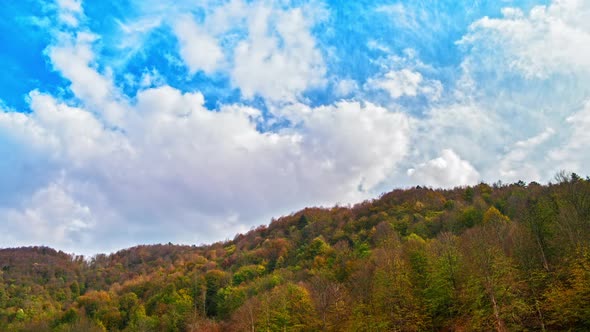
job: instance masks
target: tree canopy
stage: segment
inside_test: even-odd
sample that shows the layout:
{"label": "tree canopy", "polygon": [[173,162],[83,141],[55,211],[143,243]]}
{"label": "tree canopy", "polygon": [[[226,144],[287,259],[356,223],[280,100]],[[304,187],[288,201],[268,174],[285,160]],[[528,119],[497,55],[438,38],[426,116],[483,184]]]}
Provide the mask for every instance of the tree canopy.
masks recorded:
{"label": "tree canopy", "polygon": [[107,255],[102,254],[87,258],[68,254],[45,247],[0,249],[0,330],[11,331],[390,331],[469,330],[519,331],[532,330],[590,331],[590,181],[579,176],[562,174],[554,184],[523,183],[487,185],[441,190],[419,187],[385,193],[376,199],[345,207],[308,208],[236,236],[233,240],[203,246],[161,245],[142,245]]}

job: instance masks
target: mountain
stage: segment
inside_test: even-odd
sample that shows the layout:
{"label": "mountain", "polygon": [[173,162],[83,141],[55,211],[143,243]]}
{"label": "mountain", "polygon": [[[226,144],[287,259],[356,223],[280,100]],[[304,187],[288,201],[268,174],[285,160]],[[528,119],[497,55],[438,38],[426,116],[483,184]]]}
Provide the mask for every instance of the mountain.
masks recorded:
{"label": "mountain", "polygon": [[68,254],[45,247],[0,249],[0,330],[7,331],[421,331],[461,331],[590,330],[590,180],[562,173],[555,184],[488,184],[444,190],[419,187],[389,192],[373,200],[347,207],[309,208],[280,218],[227,241],[204,246],[185,246],[166,244],[137,246],[108,255],[102,254],[89,258]]}

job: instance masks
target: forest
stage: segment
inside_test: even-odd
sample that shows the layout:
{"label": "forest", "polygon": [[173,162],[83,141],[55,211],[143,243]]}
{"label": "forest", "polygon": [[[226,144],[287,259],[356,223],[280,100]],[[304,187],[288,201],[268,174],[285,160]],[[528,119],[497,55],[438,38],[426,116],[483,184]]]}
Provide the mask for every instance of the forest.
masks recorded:
{"label": "forest", "polygon": [[227,241],[197,246],[166,244],[138,246],[113,253],[85,257],[66,253],[46,247],[9,248],[0,250],[0,331],[387,331],[590,331],[590,179],[562,172],[550,183],[482,184],[445,190],[421,187],[393,190],[375,199],[350,206],[310,208],[277,219]]}

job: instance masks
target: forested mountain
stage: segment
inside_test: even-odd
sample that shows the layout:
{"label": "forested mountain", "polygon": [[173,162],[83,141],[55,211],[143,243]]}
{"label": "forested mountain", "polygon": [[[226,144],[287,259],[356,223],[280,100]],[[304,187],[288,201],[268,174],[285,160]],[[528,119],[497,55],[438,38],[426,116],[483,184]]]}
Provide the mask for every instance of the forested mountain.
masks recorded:
{"label": "forested mountain", "polygon": [[348,207],[308,208],[237,236],[233,240],[205,246],[144,245],[90,258],[70,255],[44,247],[0,249],[0,330],[11,331],[466,331],[586,331],[590,330],[590,181],[573,174],[559,177],[557,183],[545,185],[534,183],[497,184],[442,190],[417,187],[389,192],[374,200]]}

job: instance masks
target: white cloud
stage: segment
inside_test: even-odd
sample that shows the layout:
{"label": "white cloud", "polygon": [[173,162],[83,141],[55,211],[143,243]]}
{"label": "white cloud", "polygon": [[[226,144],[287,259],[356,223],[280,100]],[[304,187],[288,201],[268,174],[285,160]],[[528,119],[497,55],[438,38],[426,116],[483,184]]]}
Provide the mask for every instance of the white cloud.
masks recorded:
{"label": "white cloud", "polygon": [[111,80],[96,69],[95,56],[92,47],[93,43],[100,37],[89,32],[82,31],[75,33],[60,33],[58,36],[58,43],[47,48],[46,52],[50,59],[55,69],[71,82],[71,90],[83,103],[93,111],[104,117],[108,125],[119,126],[124,119],[126,105],[124,104],[122,95],[115,87]]}
{"label": "white cloud", "polygon": [[143,55],[153,37],[152,31],[163,25],[163,18],[159,16],[150,17],[142,17],[136,20],[128,22],[115,18],[114,20],[117,24],[120,30],[115,35],[117,52],[119,50],[119,56],[115,59],[113,59],[113,67],[123,66],[138,55]]}
{"label": "white cloud", "polygon": [[390,16],[393,23],[399,26],[403,27],[407,29],[416,29],[419,27],[419,23],[416,17],[416,13],[411,9],[406,8],[402,3],[394,3],[396,4],[382,5],[378,6],[375,10],[376,12],[386,14]]}
{"label": "white cloud", "polygon": [[10,140],[14,140],[19,143],[25,143],[32,147],[41,147],[45,148],[57,143],[48,136],[44,128],[40,126],[29,116],[22,113],[6,111],[0,111],[0,129],[6,138],[6,134]]}
{"label": "white cloud", "polygon": [[60,183],[51,183],[47,186],[38,190],[18,208],[0,208],[0,217],[4,222],[3,243],[10,246],[16,246],[36,244],[54,246],[68,250],[80,250],[80,245],[85,244],[96,222],[90,208],[76,201]]}
{"label": "white cloud", "polygon": [[153,69],[144,71],[141,76],[138,83],[141,88],[147,88],[151,87],[164,85],[166,81],[165,77],[161,74],[159,72],[157,69],[153,68]]}
{"label": "white cloud", "polygon": [[333,106],[316,108],[303,115],[304,132],[306,133],[304,144],[309,152],[313,152],[314,159],[318,161],[335,175],[342,171],[345,177],[334,180],[334,185],[341,183],[349,185],[348,191],[357,186],[369,191],[387,178],[396,165],[407,153],[409,140],[410,121],[408,117],[401,113],[390,112],[385,109],[369,103],[363,106],[358,102],[341,102]]}
{"label": "white cloud", "polygon": [[53,97],[34,91],[30,95],[30,107],[33,112],[27,121],[32,121],[36,127],[41,129],[47,139],[54,142],[54,153],[60,157],[68,160],[76,166],[81,166],[91,164],[97,158],[107,157],[117,151],[124,151],[129,152],[130,149],[120,132],[105,130],[104,125],[91,113],[80,108],[71,107],[56,101]]}
{"label": "white cloud", "polygon": [[184,16],[177,19],[174,28],[175,33],[179,41],[180,50],[180,54],[189,68],[191,75],[199,70],[203,70],[207,74],[214,72],[221,64],[224,58],[224,55],[215,38],[207,33],[205,29],[197,24],[191,16]]}
{"label": "white cloud", "polygon": [[382,5],[378,6],[375,10],[377,12],[395,15],[404,15],[407,11],[405,7],[402,3],[394,3],[396,4]]}
{"label": "white cloud", "polygon": [[60,21],[69,26],[74,27],[78,27],[79,21],[84,15],[82,5],[82,0],[57,0],[57,3],[59,11],[59,17]]}
{"label": "white cloud", "polygon": [[424,95],[434,100],[439,99],[443,88],[441,82],[434,80],[425,80],[421,73],[406,68],[396,71],[392,70],[377,78],[372,78],[367,81],[366,88],[371,89],[378,89],[386,91],[393,99],[396,99],[404,96],[413,97],[420,95]]}
{"label": "white cloud", "polygon": [[[506,8],[503,18],[478,20],[461,42],[465,56],[460,82],[444,85],[433,77],[444,79],[449,68],[433,68],[419,61],[418,52],[410,49],[394,54],[392,46],[369,40],[371,51],[386,55],[372,63],[380,72],[359,88],[357,81],[333,76],[312,30],[325,14],[311,5],[287,9],[283,2],[230,0],[219,6],[205,6],[202,20],[189,15],[196,6],[194,1],[182,1],[174,6],[143,0],[151,15],[119,25],[130,40],[120,47],[137,51],[152,30],[164,24],[172,27],[179,42],[179,54],[164,53],[192,73],[218,74],[240,90],[246,104],[261,96],[267,103],[265,112],[249,105],[216,103],[215,109],[208,108],[199,86],[190,87],[190,92],[167,85],[165,76],[156,67],[125,76],[128,86],[140,89],[135,96],[126,96],[97,52],[104,41],[84,28],[73,29],[84,23],[81,2],[60,1],[59,29],[45,53],[56,71],[71,83],[68,91],[51,94],[33,91],[28,96],[31,113],[17,113],[0,104],[0,166],[0,190],[11,195],[0,195],[0,217],[10,225],[2,240],[14,244],[46,241],[42,233],[26,229],[29,224],[55,238],[47,243],[64,249],[93,243],[109,249],[141,242],[183,241],[192,243],[211,242],[305,206],[354,202],[406,183],[449,187],[498,180],[546,180],[555,166],[582,172],[589,161],[585,150],[590,142],[590,106],[579,107],[580,100],[587,101],[590,64],[587,60],[588,8],[583,2],[557,1],[526,13]],[[416,8],[395,5],[376,9],[398,17],[397,26],[420,27],[429,16],[419,17]],[[336,97],[352,99],[311,107],[302,96],[307,90],[326,87]],[[408,115],[393,110],[410,109],[413,97],[429,99],[422,108]],[[380,105],[364,101],[374,95],[385,100]],[[76,21],[61,17],[61,13],[69,13]],[[63,101],[70,91],[76,97]],[[565,75],[572,80],[552,80]]]}
{"label": "white cloud", "polygon": [[[328,16],[327,11],[321,3],[313,1],[289,8],[278,2],[232,0],[219,4],[210,3],[198,4],[188,1],[177,2],[173,5],[154,1],[143,1],[140,6],[147,14],[134,21],[119,24],[125,36],[122,40],[122,46],[132,54],[136,53],[146,40],[140,36],[162,24],[171,26],[179,43],[179,54],[190,75],[200,70],[208,74],[218,73],[229,76],[231,82],[247,100],[259,95],[271,102],[283,101],[290,102],[298,100],[302,93],[310,89],[324,87],[326,83],[326,67],[323,56],[311,31],[314,26]],[[187,13],[192,13],[196,7],[204,14],[200,23]]]}
{"label": "white cloud", "polygon": [[475,184],[480,180],[480,176],[477,170],[467,161],[461,159],[452,149],[443,149],[439,157],[418,165],[414,168],[409,169],[407,172],[410,177],[419,184],[436,187],[451,187],[461,185],[471,185]]}
{"label": "white cloud", "polygon": [[[546,130],[535,136],[528,139],[516,142],[508,151],[506,155],[502,157],[499,167],[499,174],[504,181],[515,182],[519,180],[530,181],[541,181],[546,179],[554,174],[544,174],[547,169],[546,150],[539,147],[555,136],[555,130],[551,128],[547,128]],[[555,172],[555,168],[549,167],[551,173]]]}
{"label": "white cloud", "polygon": [[558,170],[563,169],[580,173],[588,172],[587,166],[590,161],[588,154],[588,146],[590,146],[590,100],[583,107],[583,108],[566,119],[566,126],[565,133],[567,133],[564,144],[553,149],[549,153],[550,160],[558,165]]}
{"label": "white cloud", "polygon": [[309,30],[313,22],[309,22],[308,15],[300,8],[285,10],[274,9],[260,5],[253,7],[248,19],[248,39],[238,43],[234,51],[234,66],[231,71],[232,80],[246,98],[250,98],[256,95],[262,96],[272,101],[293,101],[303,92],[308,89],[325,85],[326,69],[321,52],[316,48],[316,42]]}
{"label": "white cloud", "polygon": [[[235,30],[245,28],[247,18],[250,14],[251,10],[256,7],[243,0],[230,0],[219,6],[212,9],[209,14],[205,18],[205,23],[204,23],[211,32],[216,35],[221,35],[231,30]],[[259,1],[257,5],[261,5]]]}
{"label": "white cloud", "polygon": [[[191,75],[202,69],[206,74],[218,73],[228,76],[235,87],[240,89],[242,96],[249,100],[258,95],[271,102],[283,101],[296,102],[304,91],[326,86],[326,67],[323,56],[311,31],[315,24],[327,17],[327,12],[323,5],[314,1],[289,8],[280,2],[270,1],[257,1],[231,0],[220,4],[209,3],[199,4],[188,1],[181,1],[171,5],[154,1],[143,1],[140,6],[147,14],[134,22],[119,23],[126,35],[124,46],[136,53],[144,41],[136,31],[144,33],[162,24],[171,25],[179,42],[179,54]],[[192,12],[198,7],[203,14],[202,22],[197,23],[193,17],[186,14]]]}
{"label": "white cloud", "polygon": [[[403,114],[390,112],[375,105],[347,102],[311,109],[303,107],[292,115],[298,126],[265,133],[258,131],[257,125],[262,118],[259,110],[239,105],[225,105],[215,111],[205,108],[203,95],[199,93],[184,93],[166,85],[141,91],[136,102],[129,106],[129,114],[120,128],[113,130],[103,125],[100,118],[83,108],[67,106],[48,95],[32,92],[30,98],[32,114],[0,112],[0,129],[21,135],[19,151],[37,141],[39,151],[46,153],[60,171],[45,173],[44,181],[50,185],[39,184],[20,200],[22,208],[5,210],[4,217],[16,228],[28,223],[37,223],[44,227],[55,226],[55,239],[49,244],[68,249],[80,237],[89,237],[86,241],[98,243],[98,238],[116,231],[118,221],[124,221],[126,231],[111,238],[104,246],[109,248],[126,245],[140,234],[162,241],[162,236],[171,236],[173,240],[194,241],[211,241],[262,222],[260,218],[287,213],[308,205],[354,202],[368,197],[377,186],[385,180],[407,152],[409,137],[409,119]],[[42,235],[11,231],[15,236],[42,241]],[[50,210],[40,202],[50,197],[54,195],[56,210]],[[68,183],[67,187],[58,189],[51,183]],[[69,209],[75,212],[73,216],[64,214]],[[24,184],[29,180],[23,177],[19,181]],[[174,229],[184,229],[181,236]]]}
{"label": "white cloud", "polygon": [[550,5],[534,7],[527,15],[518,9],[508,8],[503,10],[504,17],[496,19],[485,17],[472,24],[470,31],[459,43],[474,48],[479,52],[488,54],[494,61],[484,61],[478,65],[492,66],[502,69],[515,70],[530,78],[546,78],[553,73],[574,73],[580,70],[590,73],[590,57],[586,56],[590,53],[590,7],[587,2],[576,0],[553,1]]}
{"label": "white cloud", "polygon": [[359,90],[359,87],[356,81],[349,79],[341,79],[343,80],[338,80],[334,85],[334,92],[337,96],[344,97],[350,96],[350,95]]}
{"label": "white cloud", "polygon": [[[466,53],[462,64],[463,76],[456,94],[463,100],[477,100],[478,104],[485,105],[493,121],[491,125],[499,128],[501,138],[487,144],[492,147],[487,153],[496,156],[499,166],[480,170],[485,179],[501,178],[507,181],[525,180],[548,181],[559,168],[585,173],[584,166],[587,162],[583,148],[575,142],[584,142],[587,128],[584,124],[585,107],[579,107],[587,102],[590,91],[590,46],[590,3],[576,0],[551,1],[548,5],[534,7],[527,12],[514,8],[504,8],[502,17],[496,18],[485,17],[472,24],[468,33],[458,43]],[[484,164],[485,159],[474,157],[478,164]]]}
{"label": "white cloud", "polygon": [[[501,120],[496,113],[482,105],[464,102],[430,109],[421,120],[416,122],[416,126],[412,144],[421,154],[432,155],[444,149],[450,148],[459,155],[467,157],[483,169],[494,162],[497,155],[497,149],[506,145],[512,138],[505,122]],[[497,177],[494,169],[492,177]]]}
{"label": "white cloud", "polygon": [[62,10],[65,10],[77,13],[81,13],[82,11],[82,5],[81,0],[57,0],[57,2],[59,6]]}

